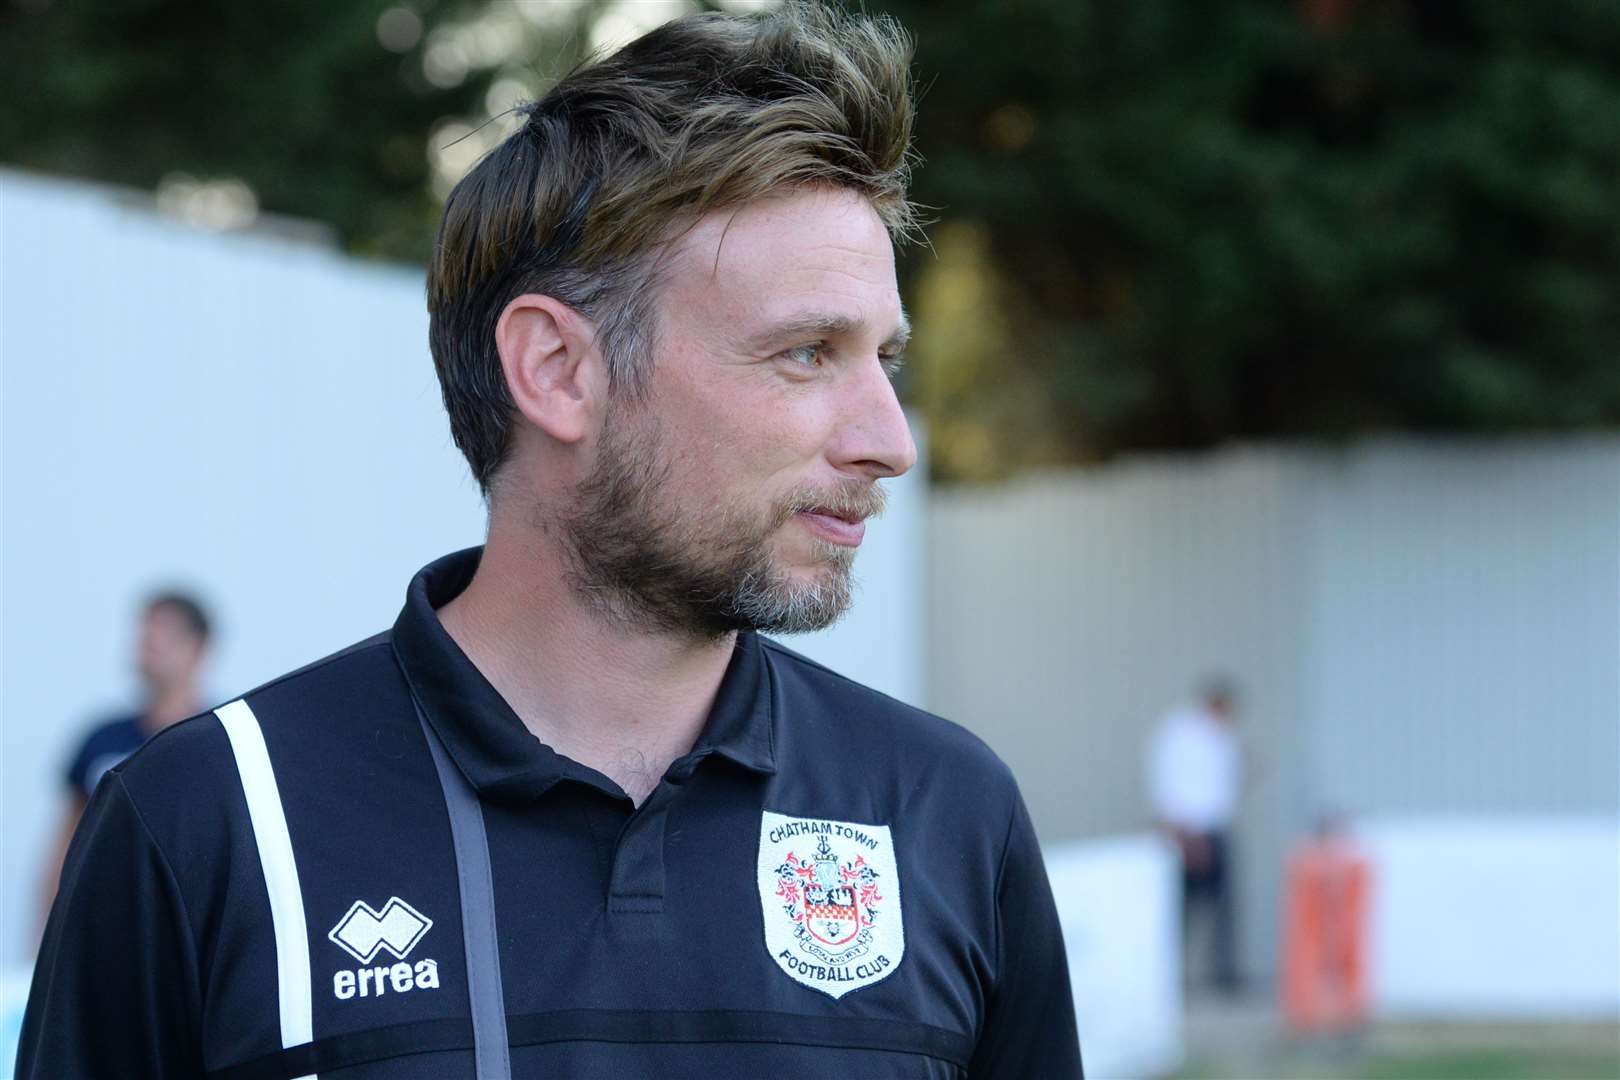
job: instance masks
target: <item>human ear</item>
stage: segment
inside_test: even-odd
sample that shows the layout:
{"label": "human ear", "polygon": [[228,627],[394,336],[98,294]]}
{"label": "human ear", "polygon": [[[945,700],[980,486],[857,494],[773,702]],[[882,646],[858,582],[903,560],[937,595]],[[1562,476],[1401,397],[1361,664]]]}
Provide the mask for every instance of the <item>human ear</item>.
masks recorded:
{"label": "human ear", "polygon": [[496,345],[511,398],[519,412],[533,425],[561,443],[576,443],[591,431],[597,410],[604,397],[607,376],[595,340],[595,324],[572,308],[548,295],[524,294],[512,299],[503,311],[495,328]]}

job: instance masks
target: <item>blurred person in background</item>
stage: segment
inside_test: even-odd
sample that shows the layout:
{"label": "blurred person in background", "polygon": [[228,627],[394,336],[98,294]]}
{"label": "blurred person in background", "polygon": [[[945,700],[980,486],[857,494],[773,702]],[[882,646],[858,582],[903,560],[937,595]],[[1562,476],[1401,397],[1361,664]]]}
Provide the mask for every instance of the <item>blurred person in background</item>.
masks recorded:
{"label": "blurred person in background", "polygon": [[1233,883],[1231,830],[1244,783],[1244,760],[1237,732],[1237,689],[1229,679],[1218,677],[1207,680],[1193,700],[1173,709],[1162,718],[1152,736],[1148,756],[1148,783],[1156,825],[1172,839],[1180,854],[1183,874],[1184,924],[1190,941],[1196,922],[1208,923],[1210,944],[1209,971],[1214,986],[1225,993],[1238,990],[1235,935],[1236,916]]}
{"label": "blurred person in background", "polygon": [[201,710],[200,680],[207,656],[212,627],[208,611],[196,597],[179,590],[163,590],[149,597],[140,610],[134,661],[144,696],[138,711],[112,718],[92,728],[77,746],[65,774],[67,793],[62,821],[44,868],[39,923],[41,927],[55,897],[67,847],[101,778],[158,732]]}

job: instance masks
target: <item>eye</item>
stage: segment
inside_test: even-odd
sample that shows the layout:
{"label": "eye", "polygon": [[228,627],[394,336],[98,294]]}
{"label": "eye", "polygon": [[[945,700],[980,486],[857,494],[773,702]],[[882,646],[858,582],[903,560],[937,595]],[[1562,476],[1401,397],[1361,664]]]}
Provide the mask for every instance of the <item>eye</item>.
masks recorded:
{"label": "eye", "polygon": [[812,369],[820,368],[824,363],[825,342],[815,342],[801,345],[787,350],[779,355],[791,361],[796,365]]}
{"label": "eye", "polygon": [[892,380],[898,376],[907,361],[904,352],[896,353],[879,355],[880,363],[887,377]]}

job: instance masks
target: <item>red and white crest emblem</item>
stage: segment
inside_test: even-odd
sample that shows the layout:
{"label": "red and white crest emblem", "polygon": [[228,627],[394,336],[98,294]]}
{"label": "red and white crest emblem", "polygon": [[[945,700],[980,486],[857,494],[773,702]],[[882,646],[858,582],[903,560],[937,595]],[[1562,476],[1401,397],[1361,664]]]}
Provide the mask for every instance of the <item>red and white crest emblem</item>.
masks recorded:
{"label": "red and white crest emblem", "polygon": [[904,938],[897,873],[889,827],[784,815],[765,811],[762,815],[759,874],[766,944],[778,966],[793,979],[836,998],[882,979],[894,970],[904,953]]}

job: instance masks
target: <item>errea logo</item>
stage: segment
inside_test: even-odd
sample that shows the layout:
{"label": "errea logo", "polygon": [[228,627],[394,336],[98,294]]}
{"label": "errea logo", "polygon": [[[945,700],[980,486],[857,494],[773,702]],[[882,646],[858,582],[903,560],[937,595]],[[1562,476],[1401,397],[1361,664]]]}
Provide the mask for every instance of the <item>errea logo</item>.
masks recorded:
{"label": "errea logo", "polygon": [[432,925],[432,921],[397,897],[391,897],[380,912],[358,899],[328,935],[329,939],[340,946],[362,964],[369,964],[379,950],[386,947],[397,959],[403,960]]}
{"label": "errea logo", "polygon": [[381,996],[391,988],[398,994],[416,989],[433,989],[439,986],[437,961],[423,958],[412,965],[405,959],[434,923],[395,895],[378,911],[360,899],[356,901],[328,934],[328,938],[363,965],[369,964],[384,949],[398,960],[395,964],[336,971],[333,978],[334,997],[345,1000],[355,997]]}

